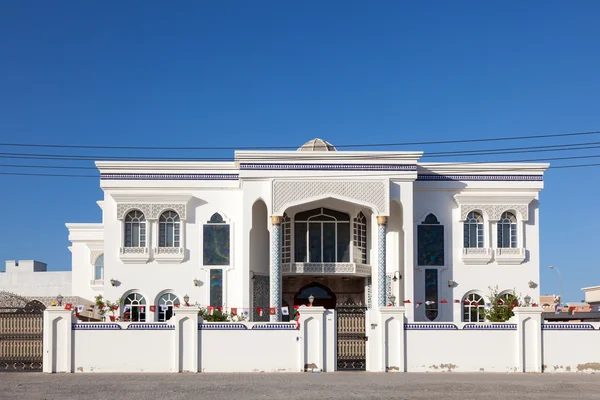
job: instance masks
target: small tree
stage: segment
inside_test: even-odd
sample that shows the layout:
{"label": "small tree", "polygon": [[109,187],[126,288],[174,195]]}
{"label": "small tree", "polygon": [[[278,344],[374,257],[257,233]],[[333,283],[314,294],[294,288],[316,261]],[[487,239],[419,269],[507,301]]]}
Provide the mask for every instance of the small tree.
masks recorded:
{"label": "small tree", "polygon": [[491,306],[490,308],[485,310],[485,318],[491,322],[505,322],[514,316],[513,309],[514,307],[518,307],[521,303],[520,298],[514,289],[512,293],[501,295],[498,290],[497,286],[493,287],[490,287],[490,295],[488,296]]}
{"label": "small tree", "polygon": [[116,302],[112,302],[104,299],[102,295],[96,295],[95,298],[95,304],[100,313],[104,319],[107,312],[111,313],[114,318],[115,312],[119,309],[119,305],[123,303],[123,299],[119,298]]}

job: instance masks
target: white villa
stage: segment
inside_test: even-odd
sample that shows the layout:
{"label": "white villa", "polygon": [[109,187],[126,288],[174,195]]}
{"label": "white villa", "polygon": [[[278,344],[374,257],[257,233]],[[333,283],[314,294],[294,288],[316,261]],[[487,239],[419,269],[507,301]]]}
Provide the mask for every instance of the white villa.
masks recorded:
{"label": "white villa", "polygon": [[309,297],[314,298],[313,305],[333,309],[341,304],[377,308],[393,304],[405,307],[406,322],[483,322],[477,308],[484,308],[491,286],[539,300],[539,196],[547,164],[497,163],[420,163],[421,152],[338,151],[327,141],[313,139],[294,151],[236,151],[233,162],[98,161],[104,198],[97,203],[102,210],[101,223],[67,223],[72,255],[72,296],[92,300],[99,294],[112,301],[122,298],[133,322],[163,322],[173,315],[173,306],[189,296],[189,303],[247,314],[250,321],[287,321],[286,308],[309,303]]}

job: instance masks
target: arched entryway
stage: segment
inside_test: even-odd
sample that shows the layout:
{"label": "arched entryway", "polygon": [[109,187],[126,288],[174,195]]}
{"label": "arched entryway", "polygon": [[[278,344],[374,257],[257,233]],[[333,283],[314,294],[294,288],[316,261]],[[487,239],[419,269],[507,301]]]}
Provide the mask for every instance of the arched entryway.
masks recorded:
{"label": "arched entryway", "polygon": [[309,298],[311,295],[314,297],[313,306],[320,306],[326,309],[335,309],[336,303],[336,295],[326,286],[315,282],[311,282],[300,289],[294,296],[294,305],[309,305]]}

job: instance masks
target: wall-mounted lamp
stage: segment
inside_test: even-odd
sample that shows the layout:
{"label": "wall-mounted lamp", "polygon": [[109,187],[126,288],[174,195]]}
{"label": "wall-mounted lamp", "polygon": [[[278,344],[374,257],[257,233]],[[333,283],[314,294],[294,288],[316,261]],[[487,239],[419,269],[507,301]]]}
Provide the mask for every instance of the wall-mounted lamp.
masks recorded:
{"label": "wall-mounted lamp", "polygon": [[453,287],[455,286],[456,282],[453,280],[449,280],[448,283],[448,287],[452,288]]}
{"label": "wall-mounted lamp", "polygon": [[528,295],[524,297],[525,304],[526,308],[527,306],[528,308],[531,301],[531,297]]}
{"label": "wall-mounted lamp", "polygon": [[396,271],[393,276],[392,280],[395,282],[396,282],[400,279],[402,279],[402,276],[399,271]]}
{"label": "wall-mounted lamp", "polygon": [[189,299],[190,299],[188,295],[186,294],[183,299],[184,299],[185,305],[188,306],[189,306]]}
{"label": "wall-mounted lamp", "polygon": [[200,282],[200,280],[198,280],[197,278],[193,280],[194,286],[197,286],[195,287],[199,286]]}
{"label": "wall-mounted lamp", "polygon": [[529,288],[535,288],[536,286],[535,282],[531,280],[528,283]]}
{"label": "wall-mounted lamp", "polygon": [[390,300],[391,306],[395,306],[396,296],[392,294],[391,294],[389,298]]}
{"label": "wall-mounted lamp", "polygon": [[57,304],[60,306],[62,305],[63,297],[61,294],[59,294],[56,299],[57,300]]}
{"label": "wall-mounted lamp", "polygon": [[312,306],[314,301],[314,296],[311,294],[308,298],[309,302],[309,306],[313,307]]}
{"label": "wall-mounted lamp", "polygon": [[114,288],[116,285],[117,281],[113,278],[111,278],[110,281],[111,284]]}
{"label": "wall-mounted lamp", "polygon": [[250,270],[250,279],[253,280],[255,279],[255,274],[253,270]]}

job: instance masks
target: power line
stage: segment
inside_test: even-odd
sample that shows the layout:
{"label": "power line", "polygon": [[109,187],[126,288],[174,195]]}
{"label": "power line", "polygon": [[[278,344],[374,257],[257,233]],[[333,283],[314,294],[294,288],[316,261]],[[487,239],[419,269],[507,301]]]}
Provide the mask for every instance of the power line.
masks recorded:
{"label": "power line", "polygon": [[[9,153],[5,152],[0,154],[0,158],[19,159],[33,159],[52,160],[75,161],[97,161],[110,160],[135,161],[234,161],[234,158],[223,157],[209,158],[187,157],[172,157],[130,156],[86,155],[52,154],[42,153]],[[467,150],[444,152],[433,152],[424,154],[422,158],[451,157],[459,157],[526,153],[583,150],[600,148],[600,142],[585,142],[583,143],[521,147],[494,149],[487,149]],[[390,154],[379,154],[351,154],[334,157],[337,160],[353,160],[372,159],[377,160],[396,159],[398,155]],[[292,160],[317,160],[323,158],[323,153],[306,156],[298,156],[290,155],[285,159]]]}
{"label": "power line", "polygon": [[[282,150],[297,149],[299,146],[244,146],[230,147],[226,146],[218,147],[175,147],[153,146],[111,146],[89,145],[69,145],[47,144],[15,143],[0,143],[0,146],[15,147],[31,147],[54,148],[89,149],[111,149],[134,150],[190,150],[194,151],[203,150]],[[500,141],[555,138],[560,137],[570,137],[600,134],[600,131],[591,131],[587,132],[579,132],[551,134],[516,136],[488,138],[474,139],[464,139],[437,141],[405,142],[395,143],[379,143],[347,144],[335,145],[336,148],[380,147],[397,147],[419,145],[424,146],[429,145],[450,144]]]}
{"label": "power line", "polygon": [[[495,164],[506,163],[539,162],[581,159],[600,158],[600,155],[580,155],[582,156],[559,157],[527,159],[509,160],[496,161],[490,162]],[[7,164],[0,164],[0,167],[29,168],[56,169],[92,170],[98,171],[98,167],[74,166],[64,166],[42,165]],[[474,161],[470,162],[455,162],[449,163],[445,162],[441,163],[426,163],[427,167],[436,166],[442,166],[447,165],[452,166],[465,165],[463,166],[483,164],[489,164],[489,161]],[[496,168],[492,169],[489,168],[485,170],[496,170]]]}

